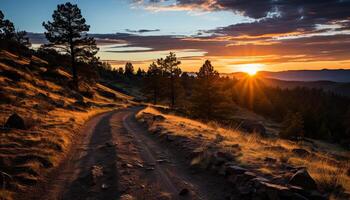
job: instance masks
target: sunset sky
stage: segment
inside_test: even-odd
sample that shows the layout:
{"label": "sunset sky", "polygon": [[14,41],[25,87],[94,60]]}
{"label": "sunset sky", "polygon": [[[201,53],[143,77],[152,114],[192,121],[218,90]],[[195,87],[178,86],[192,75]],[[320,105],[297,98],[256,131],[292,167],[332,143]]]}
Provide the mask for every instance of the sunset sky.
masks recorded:
{"label": "sunset sky", "polygon": [[[206,59],[210,59],[215,67],[220,72],[234,72],[250,67],[272,71],[302,69],[345,68],[350,69],[350,1],[346,0],[261,0],[257,1],[249,0],[109,0],[99,1],[81,0],[70,2],[77,3],[91,28],[90,32],[96,38],[100,48],[99,56],[115,66],[123,66],[126,61],[130,61],[137,67],[147,68],[150,63],[157,58],[165,56],[170,51],[174,51],[182,61],[181,68],[186,71],[196,71]],[[0,0],[0,8],[8,19],[14,22],[16,28],[34,33],[44,33],[42,22],[50,20],[56,5],[67,1],[49,0]],[[32,34],[33,38],[32,42],[36,44],[44,42],[42,35]]]}

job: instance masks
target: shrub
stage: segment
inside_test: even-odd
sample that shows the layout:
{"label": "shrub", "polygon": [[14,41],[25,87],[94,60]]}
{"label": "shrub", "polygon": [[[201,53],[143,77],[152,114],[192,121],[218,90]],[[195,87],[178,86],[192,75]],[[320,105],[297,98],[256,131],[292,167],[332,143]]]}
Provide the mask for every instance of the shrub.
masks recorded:
{"label": "shrub", "polygon": [[283,128],[285,128],[281,131],[280,136],[284,138],[290,138],[288,139],[295,138],[299,138],[304,136],[304,123],[303,118],[301,114],[297,112],[295,113],[288,112],[283,122]]}

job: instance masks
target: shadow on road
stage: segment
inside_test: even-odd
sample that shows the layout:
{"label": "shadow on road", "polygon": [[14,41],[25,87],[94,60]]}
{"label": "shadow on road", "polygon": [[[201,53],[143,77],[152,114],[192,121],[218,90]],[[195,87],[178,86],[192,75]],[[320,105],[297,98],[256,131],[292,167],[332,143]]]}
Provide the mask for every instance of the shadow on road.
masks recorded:
{"label": "shadow on road", "polygon": [[85,152],[81,158],[74,162],[79,162],[76,168],[78,175],[76,179],[67,186],[64,194],[62,194],[61,199],[68,200],[72,199],[76,200],[83,199],[116,199],[119,197],[117,185],[118,182],[116,166],[116,159],[117,153],[112,144],[112,131],[110,122],[115,112],[105,114],[93,128],[89,144],[87,143]]}

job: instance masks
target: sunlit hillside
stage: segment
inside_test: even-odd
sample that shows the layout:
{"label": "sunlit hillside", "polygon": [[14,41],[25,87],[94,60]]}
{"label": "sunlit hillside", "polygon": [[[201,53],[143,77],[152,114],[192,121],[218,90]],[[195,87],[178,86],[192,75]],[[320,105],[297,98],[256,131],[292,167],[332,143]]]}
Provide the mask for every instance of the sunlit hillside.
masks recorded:
{"label": "sunlit hillside", "polygon": [[[10,199],[12,195],[12,190],[21,191],[30,189],[30,187],[44,181],[45,175],[52,169],[58,166],[60,162],[68,152],[69,147],[76,138],[82,136],[77,134],[79,129],[87,119],[99,113],[109,110],[123,108],[130,104],[131,97],[110,89],[98,83],[94,85],[89,85],[82,83],[81,88],[82,92],[85,96],[69,89],[67,85],[71,77],[63,68],[47,73],[50,69],[45,61],[33,56],[30,61],[28,58],[19,57],[6,51],[0,51],[0,120],[1,124],[0,133],[0,173],[3,175],[1,180],[4,188],[10,189],[10,192],[3,190],[0,193],[0,198]],[[4,126],[7,119],[15,113],[23,119],[25,127],[17,129],[9,129]]]}
{"label": "sunlit hillside", "polygon": [[[234,165],[241,167],[254,174],[254,176],[266,178],[270,182],[284,187],[288,187],[288,181],[296,170],[304,168],[310,173],[311,177],[315,180],[320,191],[327,193],[331,192],[331,198],[340,199],[345,199],[350,196],[341,196],[346,193],[349,194],[350,188],[349,166],[350,152],[336,145],[331,144],[314,140],[307,140],[296,142],[275,137],[269,138],[263,137],[256,133],[250,133],[234,129],[221,128],[217,123],[203,123],[174,115],[162,113],[154,108],[148,107],[140,112],[137,117],[140,121],[148,124],[150,132],[168,141],[172,142],[187,154],[192,156],[191,164],[207,170],[213,170],[222,175],[224,174],[222,166],[226,165],[215,166],[217,152],[221,152],[226,153],[232,156]],[[242,180],[241,184],[245,184]]]}

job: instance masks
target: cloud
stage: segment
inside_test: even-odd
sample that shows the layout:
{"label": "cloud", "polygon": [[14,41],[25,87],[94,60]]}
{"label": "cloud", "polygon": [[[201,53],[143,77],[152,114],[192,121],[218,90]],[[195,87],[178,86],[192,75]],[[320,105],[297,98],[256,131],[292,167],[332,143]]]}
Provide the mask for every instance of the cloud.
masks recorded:
{"label": "cloud", "polygon": [[153,32],[158,32],[161,30],[159,29],[143,29],[135,30],[125,29],[126,32],[133,33],[138,33],[139,34]]}

